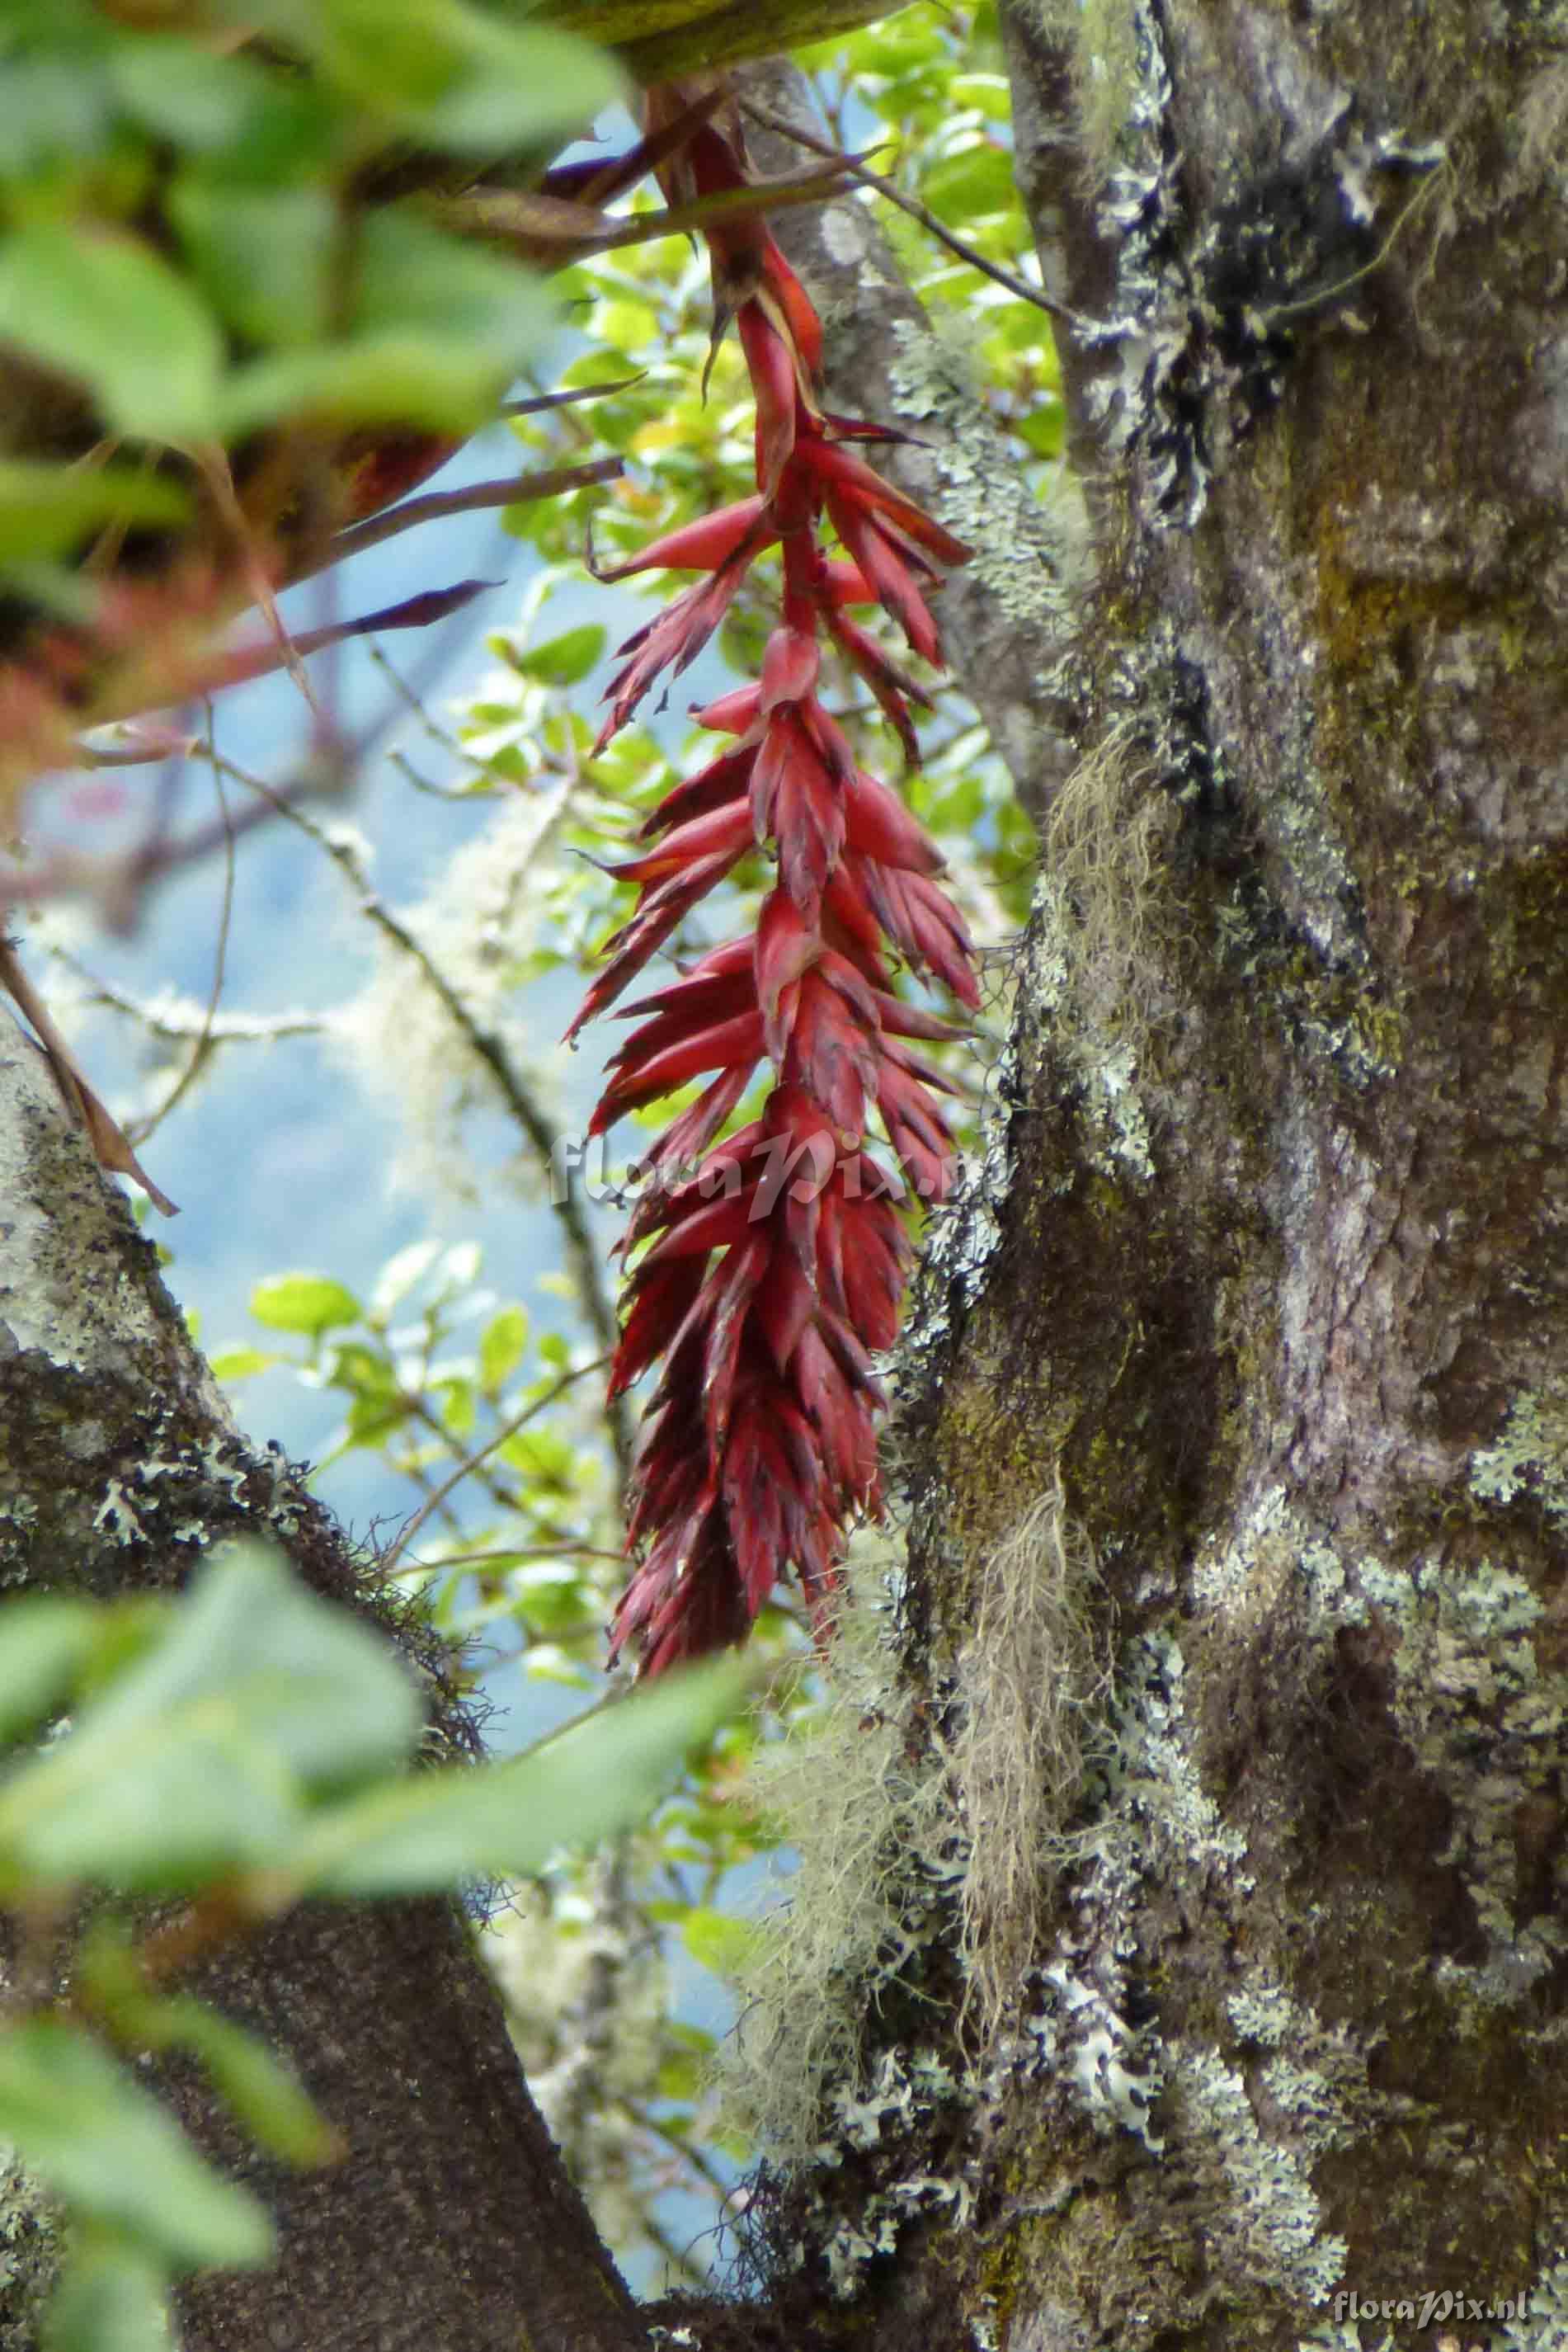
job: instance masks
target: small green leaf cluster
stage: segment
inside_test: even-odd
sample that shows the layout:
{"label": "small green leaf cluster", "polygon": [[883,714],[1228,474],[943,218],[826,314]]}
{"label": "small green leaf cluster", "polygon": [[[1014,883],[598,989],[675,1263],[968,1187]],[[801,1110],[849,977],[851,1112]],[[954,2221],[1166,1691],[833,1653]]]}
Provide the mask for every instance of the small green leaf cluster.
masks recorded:
{"label": "small green leaf cluster", "polygon": [[[187,509],[186,487],[159,452],[225,444],[284,425],[409,427],[462,435],[485,420],[553,316],[538,286],[512,260],[462,242],[402,192],[542,159],[617,92],[615,70],[585,43],[468,0],[215,0],[177,11],[177,29],[158,29],[90,0],[51,0],[50,6],[0,10],[0,339],[33,369],[9,387],[0,467],[0,563],[34,565],[59,557],[100,523],[171,525]],[[129,445],[118,461],[84,476],[68,463],[98,440]]]}
{"label": "small green leaf cluster", "polygon": [[[214,1355],[214,1370],[231,1382],[287,1364],[307,1386],[341,1394],[345,1417],[315,1475],[319,1480],[349,1454],[369,1451],[384,1464],[390,1486],[416,1513],[456,1474],[467,1471],[382,1576],[423,1600],[438,1631],[459,1644],[510,1630],[521,1642],[532,1677],[589,1685],[613,1580],[617,1516],[595,1356],[484,1285],[478,1247],[425,1240],[400,1252],[384,1266],[365,1303],[330,1276],[285,1273],[256,1286],[251,1312],[269,1333],[302,1342],[298,1352],[241,1346]],[[570,1289],[562,1277],[549,1276],[550,1289]]]}
{"label": "small green leaf cluster", "polygon": [[[169,1983],[180,1962],[248,1932],[305,1898],[361,1899],[452,1889],[476,1878],[539,1873],[563,1846],[594,1843],[634,1822],[681,1763],[737,1706],[744,1675],[734,1661],[601,1711],[538,1748],[503,1764],[409,1769],[424,1716],[417,1685],[384,1641],[362,1621],[309,1593],[269,1550],[253,1544],[212,1560],[181,1600],[109,1603],[45,1597],[8,1605],[0,1630],[0,1731],[12,1759],[0,1781],[0,1902],[15,1919],[13,1987],[0,2019],[0,2135],[69,2225],[47,2325],[54,2352],[113,2352],[167,2345],[167,2290],[191,2270],[265,2263],[274,2242],[265,2207],[193,2149],[134,2062],[174,2053],[196,2063],[248,2137],[294,2165],[331,2161],[340,2144],[334,2119],[318,2115],[283,2061],[214,2010]],[[57,1961],[61,1921],[86,1918],[68,1967]],[[151,1898],[165,1906],[152,1927],[126,1898]]]}

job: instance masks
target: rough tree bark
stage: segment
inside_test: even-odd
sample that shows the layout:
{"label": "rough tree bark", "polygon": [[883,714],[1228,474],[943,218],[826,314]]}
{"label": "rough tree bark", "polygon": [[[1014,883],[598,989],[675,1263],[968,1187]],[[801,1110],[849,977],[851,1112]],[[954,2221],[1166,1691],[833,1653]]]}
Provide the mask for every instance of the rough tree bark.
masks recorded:
{"label": "rough tree bark", "polygon": [[[763,2307],[666,2312],[706,2352],[737,2342],[875,2352],[1266,2352],[1453,2343],[1533,2352],[1568,2341],[1568,2075],[1563,1804],[1568,1391],[1563,1074],[1568,990],[1568,13],[1524,0],[1092,0],[1077,55],[1054,0],[1007,5],[1021,170],[1051,288],[1103,330],[1068,338],[1065,373],[1096,531],[1071,644],[1042,635],[994,685],[1041,747],[1047,856],[985,1176],[937,1234],[898,1433],[915,1529],[876,1707],[857,1699],[905,1929],[853,1988],[855,2063],[816,2084],[815,2149],[765,2198],[772,2263]],[[233,2324],[226,2287],[194,2303],[191,2344],[592,2347],[637,2342],[636,2324],[558,2183],[450,1922],[429,1911],[302,1922],[236,1991],[364,2110],[361,2168],[291,2189],[290,2260],[268,2311]],[[344,1566],[286,1480],[237,1448],[125,1223],[108,1214],[28,1056],[7,1053],[4,1412],[9,1572],[107,1588],[173,1571],[191,1527],[278,1526],[329,1590]],[[1333,2298],[1523,2294],[1530,2316],[1358,2320]],[[1068,779],[1053,746],[1071,709],[1082,758]],[[371,2090],[423,2080],[429,2102]]]}
{"label": "rough tree bark", "polygon": [[[937,1239],[901,1435],[913,1500],[891,1822],[925,1824],[904,1867],[926,1886],[925,1927],[884,1971],[852,2076],[825,2086],[820,2161],[780,2186],[772,2223],[803,2328],[840,2300],[824,2342],[1071,2352],[1568,2341],[1564,1540],[1568,1527],[1568,1338],[1563,1074],[1568,998],[1568,16],[1560,9],[1355,0],[1332,9],[1186,0],[1093,8],[1076,59],[1066,7],[1005,0],[1024,185],[1051,287],[1092,316],[1066,350],[1074,450],[1090,468],[1097,571],[1055,689],[1078,698],[1082,764],[1054,799],[987,1177]],[[946,1785],[946,1836],[907,1797],[920,1770]],[[1410,2297],[1360,2334],[1358,2306]],[[1529,2317],[1466,2309],[1526,2295]]]}

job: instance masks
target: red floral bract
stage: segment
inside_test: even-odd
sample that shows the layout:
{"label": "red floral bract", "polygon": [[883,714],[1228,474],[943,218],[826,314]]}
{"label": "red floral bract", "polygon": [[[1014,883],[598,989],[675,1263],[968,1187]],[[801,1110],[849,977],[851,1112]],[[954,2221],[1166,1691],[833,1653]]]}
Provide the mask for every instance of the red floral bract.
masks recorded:
{"label": "red floral bract", "polygon": [[[640,895],[572,1028],[617,1000],[704,895],[757,845],[778,861],[754,937],[729,942],[622,1014],[638,1022],[613,1056],[592,1131],[696,1077],[706,1086],[643,1157],[649,1179],[622,1247],[648,1244],[631,1275],[612,1395],[664,1360],[648,1409],[634,1481],[628,1544],[642,1555],[614,1618],[612,1654],[632,1644],[646,1674],[743,1638],[779,1576],[793,1570],[819,1622],[832,1598],[848,1524],[880,1507],[876,1430],[884,1402],[871,1359],[894,1342],[906,1275],[905,1184],[864,1148],[874,1112],[918,1195],[940,1200],[952,1181],[953,1139],[935,1097],[947,1084],[906,1042],[957,1034],[892,992],[889,952],[970,1006],[978,1001],[964,923],[936,882],[941,855],[896,795],[862,770],[817,695],[823,637],[854,667],[912,753],[910,701],[926,698],[846,609],[881,604],[925,661],[941,658],[926,592],[968,551],[844,445],[873,430],[824,415],[819,398],[821,325],[768,230],[754,215],[710,231],[718,320],[734,316],[757,400],[757,496],[671,533],[601,579],[664,566],[704,574],[624,645],[601,742],[626,721],[658,676],[685,669],[710,637],[758,554],[782,550],[782,606],[756,684],[735,690],[697,716],[731,745],[666,795],[643,829],[651,846],[618,870]],[[682,151],[683,191],[702,196],[747,184],[738,131],[706,122]],[[716,1141],[764,1062],[774,1080],[760,1118]],[[826,518],[846,554],[830,561],[821,541]]]}

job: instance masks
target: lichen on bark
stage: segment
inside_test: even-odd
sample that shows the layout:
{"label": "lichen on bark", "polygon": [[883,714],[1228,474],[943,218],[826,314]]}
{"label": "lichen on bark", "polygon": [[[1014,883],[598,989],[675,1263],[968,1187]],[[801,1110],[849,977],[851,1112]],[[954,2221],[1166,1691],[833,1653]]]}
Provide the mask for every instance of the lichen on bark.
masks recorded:
{"label": "lichen on bark", "polygon": [[[1340,2341],[1333,2297],[1458,2284],[1479,2299],[1536,2284],[1539,2322],[1498,2322],[1497,2347],[1554,2342],[1568,2185],[1555,2117],[1568,2094],[1562,1644],[1568,1198],[1559,1081],[1568,980],[1562,845],[1568,833],[1568,714],[1561,646],[1568,502],[1568,374],[1559,367],[1568,248],[1547,121],[1560,121],[1563,29],[1550,12],[1350,5],[1309,16],[1239,0],[1134,8],[1134,82],[1105,154],[1071,172],[1048,151],[1074,69],[1060,17],[1019,0],[1009,18],[1023,184],[1035,200],[1049,284],[1100,285],[1103,333],[1063,355],[1095,525],[1096,577],[1067,649],[1085,723],[1018,978],[988,1166],[1002,1190],[960,1202],[936,1232],[899,1423],[914,1510],[900,1685],[942,1723],[956,1648],[1002,1531],[1053,1479],[1100,1571],[1084,1601],[1113,1648],[1110,1698],[1092,1703],[1072,1863],[1041,1895],[1031,1956],[1011,1970],[1010,2059],[979,2081],[960,2032],[883,2011],[867,2021],[862,2065],[893,2084],[916,2048],[956,2086],[941,2126],[971,2200],[962,2244],[947,2219],[906,2221],[896,2259],[866,2253],[853,2306],[867,2344],[907,2343],[939,2267],[955,2282],[942,2343],[1278,2352]],[[809,2183],[821,2217],[929,2162],[931,2116],[907,2116]],[[920,1976],[965,2011],[961,1895]],[[1291,279],[1260,260],[1258,225],[1274,222]]]}

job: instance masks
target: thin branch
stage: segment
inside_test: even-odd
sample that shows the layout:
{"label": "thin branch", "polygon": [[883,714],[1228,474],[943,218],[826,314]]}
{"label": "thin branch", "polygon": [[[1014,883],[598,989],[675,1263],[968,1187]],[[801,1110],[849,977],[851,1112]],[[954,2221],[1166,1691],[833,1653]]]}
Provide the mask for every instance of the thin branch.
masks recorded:
{"label": "thin branch", "polygon": [[627,378],[589,384],[521,398],[502,404],[497,414],[503,418],[524,416],[591,402],[632,388],[645,378],[647,371],[639,371]]}
{"label": "thin branch", "polygon": [[91,1087],[20,963],[13,941],[0,935],[0,989],[10,994],[35,1034],[33,1040],[46,1059],[64,1103],[87,1137],[99,1166],[131,1177],[165,1216],[177,1214],[176,1205],[145,1174],[129,1140]]}
{"label": "thin branch", "polygon": [[322,1035],[328,1024],[320,1014],[302,1013],[273,1015],[216,1014],[209,1021],[207,1008],[192,1000],[148,1003],[120,990],[91,971],[66,949],[55,945],[49,951],[53,960],[75,975],[84,984],[84,1002],[135,1021],[150,1035],[167,1043],[184,1045],[205,1034],[214,1047],[231,1042],[273,1043],[284,1038]]}
{"label": "thin branch", "polygon": [[[559,1136],[494,1031],[481,1025],[423,944],[371,887],[351,849],[263,780],[225,760],[225,772],[261,796],[318,845],[351,884],[361,912],[400,951],[413,961],[473,1054],[489,1070],[507,1106],[526,1136],[541,1169],[552,1171]],[[568,1185],[550,1202],[565,1234],[568,1256],[594,1338],[607,1358],[619,1342],[619,1324],[601,1279],[599,1252],[576,1192]],[[630,1474],[632,1441],[623,1399],[618,1399],[608,1409],[613,1449],[622,1482]],[[204,756],[216,761],[218,755],[208,747]]]}
{"label": "thin branch", "polygon": [[202,445],[193,454],[234,540],[251,598],[269,625],[279,657],[312,716],[321,740],[330,740],[333,730],[317,698],[297,647],[278,611],[272,583],[256,542],[256,535],[238,498],[227,453],[220,444]]}
{"label": "thin branch", "polygon": [[516,1560],[520,1558],[571,1557],[609,1560],[624,1569],[627,1558],[623,1550],[607,1549],[572,1540],[545,1542],[521,1541],[505,1549],[461,1553],[427,1565],[439,1570],[479,1568]]}
{"label": "thin branch", "polygon": [[610,1360],[608,1354],[560,1375],[549,1390],[512,1418],[486,1444],[462,1460],[413,1516],[378,1566],[378,1575],[390,1576],[414,1537],[459,1484],[486,1463],[491,1455],[580,1379],[604,1367]]}
{"label": "thin branch", "polygon": [[564,494],[570,490],[618,478],[623,470],[623,460],[611,456],[587,464],[543,470],[413,498],[332,535],[317,558],[298,575],[302,580],[419,524],[466,512],[508,506]]}
{"label": "thin branch", "polygon": [[842,180],[859,171],[858,160],[823,146],[830,170],[761,182],[644,213],[606,215],[590,206],[538,194],[485,189],[432,200],[425,208],[458,235],[492,239],[538,266],[558,269],[583,258],[691,231],[716,226],[733,218],[821,202],[841,192]]}
{"label": "thin branch", "polygon": [[[214,778],[225,834],[224,880],[212,982],[201,1028],[195,1039],[187,1064],[160,1108],[132,1129],[132,1139],[139,1144],[146,1142],[188,1092],[213,1051],[213,1027],[223,992],[234,904],[235,859],[234,826],[221,772],[214,766]],[[210,697],[204,705],[208,741],[214,740],[215,722]]]}
{"label": "thin branch", "polygon": [[763,127],[817,153],[837,157],[845,173],[883,195],[965,263],[1052,318],[1082,333],[1089,324],[1068,306],[1061,304],[1025,279],[989,260],[947,227],[925,205],[901,192],[896,185],[853,157],[838,155],[838,151],[795,122],[756,100],[743,96],[737,100],[743,112]]}

